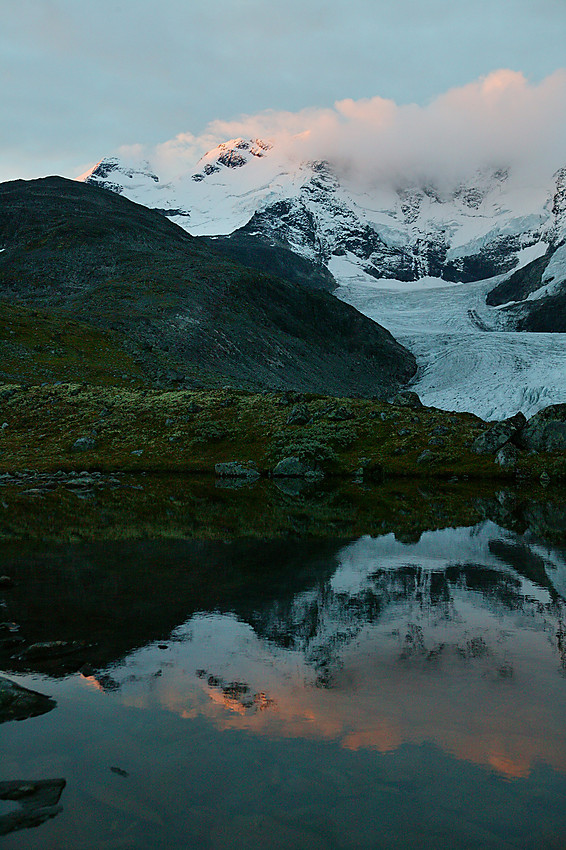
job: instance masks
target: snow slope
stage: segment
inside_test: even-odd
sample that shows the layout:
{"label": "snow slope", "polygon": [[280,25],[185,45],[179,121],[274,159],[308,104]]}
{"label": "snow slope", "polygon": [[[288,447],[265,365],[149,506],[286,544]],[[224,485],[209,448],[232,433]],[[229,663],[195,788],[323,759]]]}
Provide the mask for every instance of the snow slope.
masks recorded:
{"label": "snow slope", "polygon": [[455,410],[469,410],[487,419],[500,418],[522,410],[527,416],[550,403],[566,402],[566,334],[517,333],[507,329],[500,308],[485,307],[485,295],[508,274],[544,255],[549,246],[555,251],[539,290],[529,295],[531,301],[558,289],[566,279],[566,249],[559,246],[566,237],[566,169],[562,169],[545,185],[522,187],[506,169],[486,169],[464,183],[447,187],[370,185],[348,176],[339,177],[328,161],[294,162],[271,141],[235,139],[212,150],[197,163],[193,171],[163,182],[148,163],[127,164],[108,158],[79,179],[113,190],[161,212],[194,235],[222,235],[244,228],[246,233],[284,246],[329,268],[339,285],[335,294],[384,326],[415,353],[420,367],[413,387],[427,404]]}

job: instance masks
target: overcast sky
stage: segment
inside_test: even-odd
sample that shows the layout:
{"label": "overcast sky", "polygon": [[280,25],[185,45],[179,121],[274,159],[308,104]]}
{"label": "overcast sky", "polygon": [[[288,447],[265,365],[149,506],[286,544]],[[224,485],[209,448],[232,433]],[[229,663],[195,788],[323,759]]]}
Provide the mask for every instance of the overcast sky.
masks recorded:
{"label": "overcast sky", "polygon": [[521,72],[532,87],[566,64],[566,0],[344,0],[179,0],[0,0],[0,134],[0,180],[57,173],[73,178],[102,157],[130,145],[156,146],[181,134],[201,137],[217,119],[236,124],[242,114],[333,108],[335,101],[381,98],[425,107],[452,88],[462,87],[500,68]]}

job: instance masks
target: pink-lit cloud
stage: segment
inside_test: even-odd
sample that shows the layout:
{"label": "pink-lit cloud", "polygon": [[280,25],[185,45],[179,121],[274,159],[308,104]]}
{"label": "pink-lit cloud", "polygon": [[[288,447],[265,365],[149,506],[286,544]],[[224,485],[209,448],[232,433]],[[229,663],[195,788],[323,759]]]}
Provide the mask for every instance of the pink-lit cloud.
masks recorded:
{"label": "pink-lit cloud", "polygon": [[336,102],[333,108],[314,108],[297,111],[266,111],[229,121],[217,120],[210,123],[202,135],[183,133],[151,149],[123,148],[122,154],[147,157],[159,172],[169,176],[190,172],[201,155],[221,142],[235,137],[271,139],[294,160],[327,159],[365,180],[384,180],[453,181],[484,167],[509,167],[526,184],[534,180],[545,179],[559,167],[566,165],[566,68],[556,71],[538,84],[532,84],[519,72],[501,69],[461,87],[451,89],[423,106],[414,104],[400,105],[380,97],[358,100],[347,99]]}

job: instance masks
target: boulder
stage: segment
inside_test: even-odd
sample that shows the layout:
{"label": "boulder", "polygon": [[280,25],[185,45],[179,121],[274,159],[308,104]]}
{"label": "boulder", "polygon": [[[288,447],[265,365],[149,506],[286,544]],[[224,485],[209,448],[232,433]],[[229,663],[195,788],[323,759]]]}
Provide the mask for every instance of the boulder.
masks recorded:
{"label": "boulder", "polygon": [[214,466],[216,475],[222,478],[233,478],[251,480],[257,480],[260,476],[254,462],[250,461],[244,462],[233,461],[218,463]]}
{"label": "boulder", "polygon": [[475,439],[472,445],[472,451],[478,454],[494,454],[505,445],[517,436],[527,421],[525,416],[520,411],[517,414],[504,420],[497,422]]}
{"label": "boulder", "polygon": [[499,465],[506,468],[515,466],[520,457],[520,452],[518,448],[511,443],[508,443],[496,452],[495,462]]}
{"label": "boulder", "polygon": [[324,476],[322,472],[314,468],[311,464],[293,456],[282,459],[275,467],[272,474],[275,477],[305,478],[308,480],[321,480]]}
{"label": "boulder", "polygon": [[436,459],[436,455],[429,450],[424,450],[417,459],[417,464],[426,464],[434,462]]}
{"label": "boulder", "polygon": [[73,443],[72,447],[72,451],[81,452],[88,451],[94,449],[96,445],[96,442],[94,438],[86,436],[80,437]]}
{"label": "boulder", "polygon": [[343,406],[341,406],[335,409],[334,409],[329,412],[327,417],[329,420],[340,421],[345,421],[350,420],[354,418],[354,414],[350,408]]}
{"label": "boulder", "polygon": [[520,440],[522,447],[539,452],[566,451],[566,404],[562,403],[549,406],[540,411],[529,420],[521,431]]}
{"label": "boulder", "polygon": [[288,425],[305,425],[311,420],[311,416],[309,411],[305,404],[295,404],[291,410],[287,418],[286,423]]}
{"label": "boulder", "polygon": [[399,406],[414,408],[421,408],[424,406],[416,392],[407,390],[405,390],[398,393],[393,399],[392,404]]}
{"label": "boulder", "polygon": [[46,713],[54,708],[56,704],[54,700],[40,693],[27,689],[4,677],[0,677],[0,723],[15,720],[21,720],[40,715]]}

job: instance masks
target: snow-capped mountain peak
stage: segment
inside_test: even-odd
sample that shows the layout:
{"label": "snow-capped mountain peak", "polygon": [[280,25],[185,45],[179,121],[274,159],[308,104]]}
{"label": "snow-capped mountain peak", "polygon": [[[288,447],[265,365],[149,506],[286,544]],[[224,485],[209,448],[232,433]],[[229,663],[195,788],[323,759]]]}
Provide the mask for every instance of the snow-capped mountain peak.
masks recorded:
{"label": "snow-capped mountain peak", "polygon": [[254,158],[262,158],[274,146],[269,142],[258,138],[247,140],[240,137],[221,144],[204,155],[197,164],[197,170],[192,176],[192,180],[200,182],[210,175],[218,172],[223,168],[239,168],[250,162]]}

